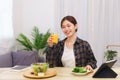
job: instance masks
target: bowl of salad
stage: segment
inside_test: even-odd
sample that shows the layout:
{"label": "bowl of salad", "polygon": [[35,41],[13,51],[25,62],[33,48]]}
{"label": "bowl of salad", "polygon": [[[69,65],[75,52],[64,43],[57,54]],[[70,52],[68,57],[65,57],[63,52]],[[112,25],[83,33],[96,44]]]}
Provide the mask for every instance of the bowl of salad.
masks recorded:
{"label": "bowl of salad", "polygon": [[34,74],[35,74],[39,76],[44,76],[46,72],[49,67],[49,64],[47,63],[35,63],[31,64],[31,66],[32,70],[33,68]]}

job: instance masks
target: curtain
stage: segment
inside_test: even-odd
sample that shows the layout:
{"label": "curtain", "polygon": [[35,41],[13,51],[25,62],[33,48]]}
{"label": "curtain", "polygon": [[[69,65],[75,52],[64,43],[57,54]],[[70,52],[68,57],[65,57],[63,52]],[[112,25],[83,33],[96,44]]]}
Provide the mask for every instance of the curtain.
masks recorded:
{"label": "curtain", "polygon": [[120,0],[58,0],[54,2],[56,3],[55,7],[55,25],[56,27],[55,28],[59,35],[62,40],[65,37],[61,30],[60,23],[61,19],[65,16],[67,15],[71,15],[75,17],[78,22],[78,30],[77,35],[82,39],[87,40],[90,44],[92,48],[96,58],[98,62],[98,65],[99,67],[104,60],[104,54],[106,50],[106,46],[110,44],[120,44],[120,22],[119,24],[120,18]]}
{"label": "curtain", "polygon": [[12,44],[13,34],[12,19],[12,0],[0,0],[0,52],[4,52],[8,50]]}

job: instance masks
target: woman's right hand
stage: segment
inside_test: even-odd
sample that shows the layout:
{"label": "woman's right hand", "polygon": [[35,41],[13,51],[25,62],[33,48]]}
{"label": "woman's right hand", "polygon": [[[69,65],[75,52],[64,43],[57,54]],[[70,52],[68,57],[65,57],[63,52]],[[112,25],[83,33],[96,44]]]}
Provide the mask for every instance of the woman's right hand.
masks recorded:
{"label": "woman's right hand", "polygon": [[54,43],[53,42],[53,36],[51,34],[47,41],[48,45],[51,47],[53,47]]}

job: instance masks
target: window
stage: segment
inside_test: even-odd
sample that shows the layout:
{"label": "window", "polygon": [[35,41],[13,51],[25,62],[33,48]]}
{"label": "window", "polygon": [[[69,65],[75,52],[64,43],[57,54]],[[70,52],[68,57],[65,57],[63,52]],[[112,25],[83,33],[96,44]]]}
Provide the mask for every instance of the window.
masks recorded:
{"label": "window", "polygon": [[12,0],[0,0],[0,39],[5,39],[8,38],[6,39],[11,38],[13,37],[13,33],[12,20]]}

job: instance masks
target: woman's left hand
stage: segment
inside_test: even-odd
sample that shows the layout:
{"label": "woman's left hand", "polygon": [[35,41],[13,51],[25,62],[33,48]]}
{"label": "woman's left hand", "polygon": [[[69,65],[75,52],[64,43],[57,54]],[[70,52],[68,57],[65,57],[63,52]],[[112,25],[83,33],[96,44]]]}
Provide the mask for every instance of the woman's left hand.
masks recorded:
{"label": "woman's left hand", "polygon": [[87,65],[86,68],[88,70],[91,72],[93,72],[93,68],[89,65]]}

